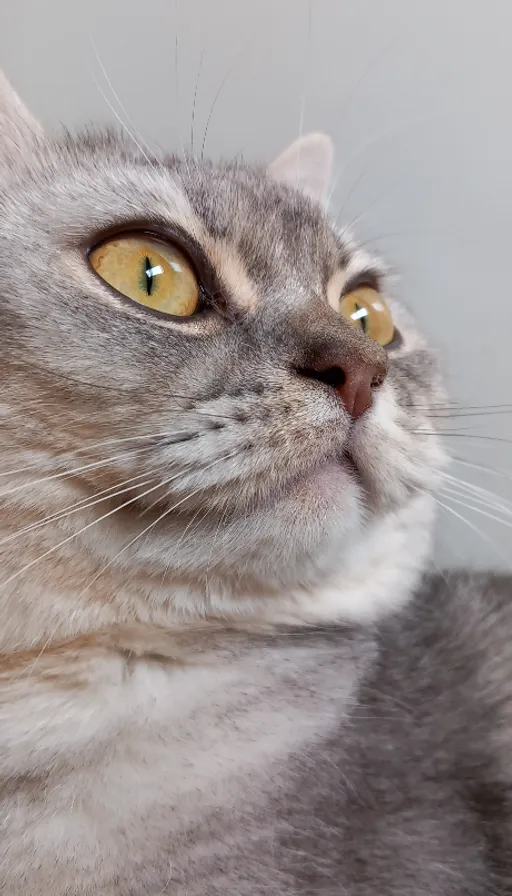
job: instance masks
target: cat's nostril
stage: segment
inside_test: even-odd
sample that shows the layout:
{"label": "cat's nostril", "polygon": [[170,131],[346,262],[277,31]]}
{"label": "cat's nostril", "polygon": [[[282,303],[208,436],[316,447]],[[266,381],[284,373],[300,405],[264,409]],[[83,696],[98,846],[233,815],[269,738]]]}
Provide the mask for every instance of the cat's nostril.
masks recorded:
{"label": "cat's nostril", "polygon": [[305,369],[298,371],[305,377],[316,380],[334,388],[337,389],[343,386],[346,380],[346,375],[343,369],[333,366],[325,370]]}
{"label": "cat's nostril", "polygon": [[355,421],[371,407],[373,398],[373,393],[384,381],[387,372],[386,363],[382,359],[366,360],[360,355],[355,357],[345,359],[343,366],[326,363],[320,359],[316,367],[305,367],[298,370],[299,374],[330,387],[334,390],[345,409]]}

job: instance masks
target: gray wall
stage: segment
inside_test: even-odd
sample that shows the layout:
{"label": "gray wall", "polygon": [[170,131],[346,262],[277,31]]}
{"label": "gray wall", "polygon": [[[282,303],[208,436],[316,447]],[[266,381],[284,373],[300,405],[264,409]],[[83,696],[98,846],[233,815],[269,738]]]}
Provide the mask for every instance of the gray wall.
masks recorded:
{"label": "gray wall", "polygon": [[[0,21],[0,62],[23,96],[48,127],[116,119],[110,102],[140,141],[178,149],[193,138],[196,152],[205,140],[207,154],[269,158],[303,129],[324,129],[334,136],[338,150],[337,180],[331,208],[347,222],[353,221],[356,235],[379,251],[401,275],[400,292],[443,353],[453,397],[464,406],[512,403],[512,179],[512,3],[508,0],[319,0],[145,0],[4,0]],[[457,465],[451,473],[512,500],[511,473],[512,413],[462,417],[452,422],[457,434],[446,440],[455,454],[478,464],[510,471],[507,477]],[[479,505],[480,514],[443,498],[467,523],[443,508],[439,555],[443,560],[512,565],[510,510],[500,525],[484,514],[496,515],[496,508]]]}

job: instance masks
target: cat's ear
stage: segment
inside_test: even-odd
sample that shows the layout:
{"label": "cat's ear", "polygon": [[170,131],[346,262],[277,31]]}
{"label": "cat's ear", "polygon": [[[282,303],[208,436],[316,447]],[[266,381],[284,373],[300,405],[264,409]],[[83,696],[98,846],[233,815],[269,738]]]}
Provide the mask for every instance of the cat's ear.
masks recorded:
{"label": "cat's ear", "polygon": [[43,135],[42,128],[26,108],[0,69],[0,162],[8,162],[15,163],[16,159],[24,155],[31,147],[33,143],[38,141]]}
{"label": "cat's ear", "polygon": [[267,173],[271,178],[295,188],[314,200],[323,204],[326,200],[328,190],[331,180],[334,156],[334,147],[331,138],[321,133],[313,133],[299,138],[295,141],[268,166]]}

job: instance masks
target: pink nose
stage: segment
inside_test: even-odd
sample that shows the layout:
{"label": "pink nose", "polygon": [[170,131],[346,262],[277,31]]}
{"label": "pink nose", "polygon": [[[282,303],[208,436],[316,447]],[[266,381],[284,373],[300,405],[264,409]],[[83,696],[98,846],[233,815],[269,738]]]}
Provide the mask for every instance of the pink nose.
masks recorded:
{"label": "pink nose", "polygon": [[336,352],[331,351],[324,353],[319,353],[312,366],[302,370],[301,373],[332,387],[337,393],[348,414],[355,420],[371,407],[375,388],[381,385],[386,377],[387,369],[386,359],[382,350],[363,354]]}
{"label": "pink nose", "polygon": [[372,369],[366,367],[349,373],[345,373],[345,382],[337,388],[338,393],[346,410],[354,420],[358,419],[363,413],[371,407],[373,398],[373,392],[374,388],[381,384],[385,377],[385,372],[383,372],[376,367]]}

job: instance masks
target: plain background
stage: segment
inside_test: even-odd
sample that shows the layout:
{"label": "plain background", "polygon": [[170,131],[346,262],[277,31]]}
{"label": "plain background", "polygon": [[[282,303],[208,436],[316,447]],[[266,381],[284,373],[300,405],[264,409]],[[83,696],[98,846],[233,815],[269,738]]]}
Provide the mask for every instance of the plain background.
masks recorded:
{"label": "plain background", "polygon": [[512,498],[512,412],[492,407],[512,401],[512,5],[510,0],[291,0],[140,0],[4,0],[0,21],[0,62],[22,96],[48,128],[78,126],[91,121],[115,122],[118,115],[141,143],[179,150],[183,145],[215,157],[240,153],[249,159],[270,159],[302,131],[324,129],[336,139],[337,175],[331,210],[386,259],[401,278],[397,289],[441,352],[453,399],[467,411],[451,422],[446,444],[457,457],[504,472],[490,472],[457,463],[451,474],[495,492],[494,504],[478,503],[453,492],[442,495],[438,556],[443,562],[512,565],[512,514],[505,501]]}

